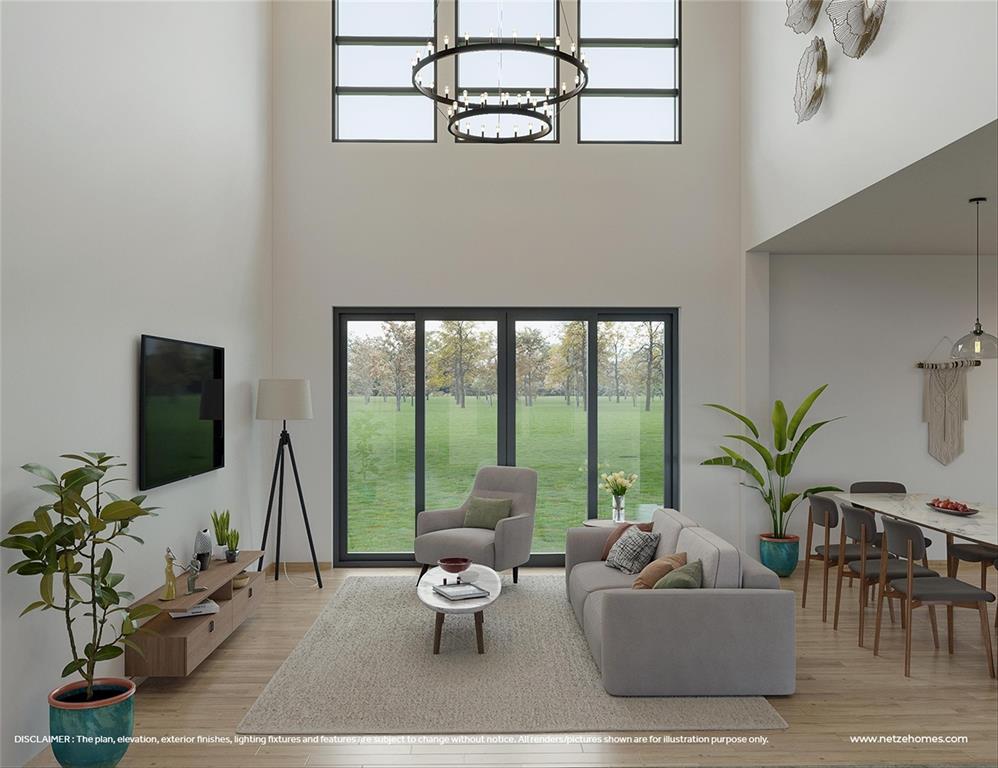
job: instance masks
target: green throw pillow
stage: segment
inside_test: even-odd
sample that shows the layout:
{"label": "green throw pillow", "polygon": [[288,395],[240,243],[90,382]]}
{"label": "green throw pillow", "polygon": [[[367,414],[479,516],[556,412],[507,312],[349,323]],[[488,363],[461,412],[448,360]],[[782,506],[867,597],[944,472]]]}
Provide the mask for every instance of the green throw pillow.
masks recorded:
{"label": "green throw pillow", "polygon": [[490,529],[494,529],[499,521],[508,517],[512,506],[512,499],[497,499],[472,497],[469,502],[464,521],[464,527],[470,527]]}
{"label": "green throw pillow", "polygon": [[701,559],[693,562],[672,571],[668,573],[655,583],[654,589],[697,589],[702,587],[703,568]]}

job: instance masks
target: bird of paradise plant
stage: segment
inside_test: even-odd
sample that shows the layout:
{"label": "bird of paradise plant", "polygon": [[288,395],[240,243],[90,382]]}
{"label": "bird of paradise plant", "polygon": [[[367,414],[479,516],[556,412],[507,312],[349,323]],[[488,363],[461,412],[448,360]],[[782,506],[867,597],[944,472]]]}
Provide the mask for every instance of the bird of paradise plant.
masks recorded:
{"label": "bird of paradise plant", "polygon": [[798,432],[810,408],[826,388],[827,384],[821,386],[806,397],[790,418],[782,400],[776,400],[772,412],[772,439],[769,446],[762,444],[759,429],[753,421],[744,415],[724,405],[709,403],[705,405],[731,415],[747,427],[752,436],[741,434],[726,434],[727,438],[750,445],[762,460],[764,469],[759,468],[745,457],[728,446],[719,446],[725,455],[704,460],[701,465],[734,467],[746,474],[747,481],[739,484],[757,490],[769,509],[772,520],[772,537],[785,539],[790,518],[801,501],[815,494],[843,490],[835,486],[815,486],[795,493],[788,489],[791,475],[803,447],[820,428],[843,417],[838,417],[813,423]]}

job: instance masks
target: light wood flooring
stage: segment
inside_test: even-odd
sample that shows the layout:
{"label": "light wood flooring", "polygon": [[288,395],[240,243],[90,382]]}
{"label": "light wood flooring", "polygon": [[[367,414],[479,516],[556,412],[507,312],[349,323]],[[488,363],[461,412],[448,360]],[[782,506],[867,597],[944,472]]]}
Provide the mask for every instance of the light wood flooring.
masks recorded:
{"label": "light wood flooring", "polygon": [[[996,765],[998,761],[998,685],[987,676],[977,612],[956,610],[956,654],[946,652],[945,621],[941,621],[941,650],[934,650],[926,609],[915,612],[911,679],[903,677],[903,632],[886,622],[880,658],[872,656],[872,621],[868,623],[868,649],[857,648],[857,588],[844,588],[840,630],[821,622],[821,580],[813,568],[807,608],[797,613],[798,689],[794,696],[769,700],[791,726],[785,731],[689,734],[707,737],[766,737],[766,744],[661,744],[581,743],[436,745],[432,744],[275,745],[133,744],[121,765],[169,768],[323,766],[486,766],[859,765]],[[324,572],[325,590],[306,585],[300,572],[292,574],[299,584],[270,581],[265,599],[256,616],[249,620],[188,678],[146,680],[136,694],[136,736],[214,736],[231,739],[240,720],[346,576],[410,573],[396,569],[337,569]],[[850,736],[968,737],[963,744],[854,744]],[[979,569],[974,566],[962,569],[961,578],[979,584]],[[801,594],[802,567],[784,585]],[[56,765],[48,749],[28,765]],[[521,580],[554,569],[521,569]],[[990,570],[990,590],[998,588],[995,570]],[[602,734],[608,739],[628,734]],[[994,604],[989,615],[993,630]]]}

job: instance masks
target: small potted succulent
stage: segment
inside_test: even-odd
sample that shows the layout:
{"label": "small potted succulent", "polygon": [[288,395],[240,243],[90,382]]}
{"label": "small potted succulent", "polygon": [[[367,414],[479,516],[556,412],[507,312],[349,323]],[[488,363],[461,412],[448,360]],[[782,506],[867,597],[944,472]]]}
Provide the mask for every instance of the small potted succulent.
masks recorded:
{"label": "small potted succulent", "polygon": [[239,548],[238,548],[240,536],[239,531],[235,528],[228,530],[226,542],[226,551],[225,553],[226,561],[230,563],[235,563],[239,554]]}
{"label": "small potted succulent", "polygon": [[122,656],[125,645],[141,652],[129,637],[139,630],[138,623],[159,614],[160,608],[151,604],[127,605],[135,596],[119,588],[125,575],[113,571],[113,552],[125,538],[142,543],[129,529],[134,519],[152,514],[153,507],[144,507],[145,496],[122,499],[106,489],[113,468],[125,466],[114,461],[116,457],[103,453],[63,454],[79,464],[60,475],[39,464],[26,464],[22,468],[45,481],[35,487],[50,496],[49,502],[36,508],[30,517],[14,525],[0,546],[18,551],[23,559],[13,564],[8,572],[39,579],[39,599],[27,605],[21,616],[40,608],[63,621],[71,658],[62,670],[62,678],[77,674],[81,677],[54,689],[48,696],[53,754],[60,765],[69,768],[116,765],[125,754],[134,726],[133,697],[136,683],[125,677],[98,677],[96,664]]}
{"label": "small potted succulent", "polygon": [[213,553],[213,557],[220,560],[224,558],[227,545],[227,541],[230,525],[230,514],[229,510],[223,510],[220,514],[217,510],[213,510],[211,514],[211,519],[214,531],[215,545]]}

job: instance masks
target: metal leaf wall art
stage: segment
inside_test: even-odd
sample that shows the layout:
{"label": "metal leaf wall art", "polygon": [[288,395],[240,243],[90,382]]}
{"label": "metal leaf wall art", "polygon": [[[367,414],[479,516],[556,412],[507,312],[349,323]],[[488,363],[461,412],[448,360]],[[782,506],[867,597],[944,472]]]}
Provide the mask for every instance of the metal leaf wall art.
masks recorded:
{"label": "metal leaf wall art", "polygon": [[857,59],[863,56],[873,43],[879,32],[886,10],[887,0],[830,0],[826,12],[832,24],[834,37],[840,44],[845,55]]}
{"label": "metal leaf wall art", "polygon": [[823,0],[786,0],[787,10],[787,18],[784,26],[790,27],[795,33],[802,34],[809,32],[813,27],[820,12]]}
{"label": "metal leaf wall art", "polygon": [[798,124],[812,118],[819,110],[823,99],[825,79],[827,70],[827,50],[823,38],[815,36],[805,51],[800,60],[797,73],[794,103]]}

